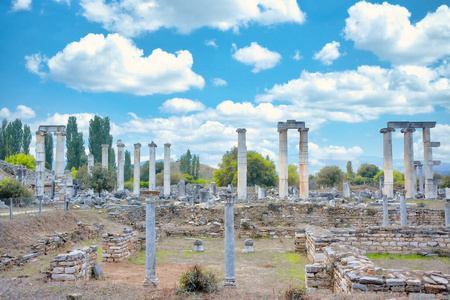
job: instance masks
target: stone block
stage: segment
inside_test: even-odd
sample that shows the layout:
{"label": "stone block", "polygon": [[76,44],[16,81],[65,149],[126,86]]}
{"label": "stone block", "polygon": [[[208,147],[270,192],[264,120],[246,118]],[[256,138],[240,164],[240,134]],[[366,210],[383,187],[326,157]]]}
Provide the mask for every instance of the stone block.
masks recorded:
{"label": "stone block", "polygon": [[51,271],[55,274],[61,274],[65,272],[65,268],[63,267],[56,267]]}
{"label": "stone block", "polygon": [[67,267],[64,272],[67,274],[71,274],[75,273],[76,269],[75,267]]}
{"label": "stone block", "polygon": [[356,283],[354,284],[353,285],[353,289],[356,290],[363,291],[367,291],[368,289],[367,285]]}
{"label": "stone block", "polygon": [[386,285],[389,286],[402,286],[406,285],[406,283],[405,279],[386,279]]}
{"label": "stone block", "polygon": [[57,281],[75,281],[76,279],[74,275],[68,274],[52,274],[51,279]]}
{"label": "stone block", "polygon": [[383,279],[382,279],[375,277],[371,277],[367,276],[365,277],[361,277],[360,279],[360,283],[363,284],[368,284],[383,285],[384,283]]}

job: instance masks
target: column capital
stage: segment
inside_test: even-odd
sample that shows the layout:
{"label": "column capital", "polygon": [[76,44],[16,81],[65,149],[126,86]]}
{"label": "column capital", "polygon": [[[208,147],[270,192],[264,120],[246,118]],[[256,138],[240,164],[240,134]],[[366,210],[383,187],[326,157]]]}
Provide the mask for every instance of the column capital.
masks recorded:
{"label": "column capital", "polygon": [[164,147],[170,147],[172,145],[170,143],[166,143],[165,142]]}
{"label": "column capital", "polygon": [[280,133],[283,132],[287,132],[287,128],[279,128],[276,130]]}
{"label": "column capital", "polygon": [[391,132],[395,132],[395,128],[381,128],[379,132],[384,134],[385,133]]}
{"label": "column capital", "polygon": [[37,132],[36,130],[36,135],[46,136],[48,133],[47,131],[38,130]]}
{"label": "column capital", "polygon": [[309,128],[302,128],[298,129],[298,132],[308,132],[309,130]]}
{"label": "column capital", "polygon": [[101,147],[104,148],[109,148],[109,144],[102,144]]}
{"label": "column capital", "polygon": [[66,136],[66,132],[55,132],[54,135],[57,136],[61,135],[62,136]]}
{"label": "column capital", "polygon": [[238,128],[236,131],[236,132],[241,133],[245,133],[246,131],[246,129],[244,128]]}
{"label": "column capital", "polygon": [[152,142],[147,145],[150,147],[157,147],[157,146],[152,140]]}
{"label": "column capital", "polygon": [[117,147],[123,147],[121,148],[125,147],[125,143],[124,145],[121,140],[118,140],[117,143]]}
{"label": "column capital", "polygon": [[141,144],[139,143],[135,143],[137,144],[134,144],[135,149],[137,149],[141,147]]}
{"label": "column capital", "polygon": [[401,133],[414,132],[417,130],[414,128],[403,128],[401,131]]}

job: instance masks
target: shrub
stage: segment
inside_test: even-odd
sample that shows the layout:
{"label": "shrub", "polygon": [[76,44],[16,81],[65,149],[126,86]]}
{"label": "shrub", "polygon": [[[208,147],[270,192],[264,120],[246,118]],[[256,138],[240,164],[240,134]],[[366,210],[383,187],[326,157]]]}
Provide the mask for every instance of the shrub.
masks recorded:
{"label": "shrub", "polygon": [[218,288],[218,279],[215,274],[210,271],[205,271],[200,265],[195,265],[191,267],[190,266],[189,270],[182,274],[180,281],[180,286],[176,288],[178,293],[195,292],[199,292],[210,293],[216,291]]}
{"label": "shrub", "polygon": [[23,198],[30,197],[32,196],[32,192],[25,187],[18,181],[14,179],[4,179],[0,184],[0,199],[11,198]]}
{"label": "shrub", "polygon": [[18,153],[20,154],[13,155],[6,158],[5,161],[14,165],[21,165],[25,166],[29,169],[35,169],[35,158],[30,155],[22,154],[24,153]]}
{"label": "shrub", "polygon": [[285,299],[290,300],[302,300],[307,299],[306,296],[306,292],[304,288],[302,287],[289,287],[285,292]]}
{"label": "shrub", "polygon": [[130,191],[134,190],[133,189],[133,183],[132,181],[128,181],[124,183],[124,188]]}
{"label": "shrub", "polygon": [[148,188],[149,186],[149,182],[147,181],[140,181],[140,188]]}
{"label": "shrub", "polygon": [[366,210],[366,214],[369,216],[373,216],[376,215],[378,211],[376,211],[378,210],[373,208],[369,208]]}

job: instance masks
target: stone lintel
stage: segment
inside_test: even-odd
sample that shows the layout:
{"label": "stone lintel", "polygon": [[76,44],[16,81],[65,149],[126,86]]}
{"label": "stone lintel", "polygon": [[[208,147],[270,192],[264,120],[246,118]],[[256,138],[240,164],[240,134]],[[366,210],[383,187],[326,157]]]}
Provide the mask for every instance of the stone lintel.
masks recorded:
{"label": "stone lintel", "polygon": [[40,135],[45,136],[47,135],[47,131],[39,130],[37,132],[36,130],[36,135]]}
{"label": "stone lintel", "polygon": [[53,132],[65,132],[66,125],[40,125],[38,129],[38,131]]}
{"label": "stone lintel", "polygon": [[[141,146],[141,144],[139,143],[135,143],[137,144],[134,144],[135,149],[142,147]],[[103,145],[102,144],[102,146],[103,146]]]}
{"label": "stone lintel", "polygon": [[152,140],[152,142],[147,145],[150,147],[157,147],[157,146]]}
{"label": "stone lintel", "polygon": [[164,147],[170,147],[172,145],[170,143],[166,143],[165,142]]}
{"label": "stone lintel", "polygon": [[117,147],[125,147],[125,143],[124,145],[121,140],[118,140],[117,143]]}
{"label": "stone lintel", "polygon": [[414,165],[417,166],[422,166],[422,165],[421,161],[414,161]]}
{"label": "stone lintel", "polygon": [[433,166],[434,164],[436,166],[441,164],[441,161],[439,160],[434,160],[433,162]]}
{"label": "stone lintel", "polygon": [[403,128],[401,131],[401,133],[414,132],[416,131],[415,128],[407,127],[409,128]]}
{"label": "stone lintel", "polygon": [[298,129],[299,132],[303,132],[301,131],[308,132],[309,130],[309,128],[302,128]]}
{"label": "stone lintel", "polygon": [[406,127],[413,128],[434,128],[436,124],[436,122],[406,122],[402,121],[398,122],[396,121],[392,121],[394,122],[388,122],[387,125],[388,128],[408,128]]}
{"label": "stone lintel", "polygon": [[305,122],[293,120],[288,120],[285,122],[278,122],[278,127],[277,125],[278,131],[282,130],[293,129],[301,129],[305,128]]}
{"label": "stone lintel", "polygon": [[440,142],[430,142],[430,146],[433,147],[440,147],[440,145],[441,147]]}
{"label": "stone lintel", "polygon": [[393,128],[383,128],[378,132],[382,133],[393,132],[395,132],[395,129]]}
{"label": "stone lintel", "polygon": [[245,128],[239,128],[235,131],[239,133],[244,132],[245,134],[246,130]]}

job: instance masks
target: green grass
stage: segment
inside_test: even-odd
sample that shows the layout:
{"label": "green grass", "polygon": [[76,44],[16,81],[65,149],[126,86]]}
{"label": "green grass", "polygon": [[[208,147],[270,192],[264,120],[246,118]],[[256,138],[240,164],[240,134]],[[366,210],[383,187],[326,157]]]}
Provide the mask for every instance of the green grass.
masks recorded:
{"label": "green grass", "polygon": [[[156,251],[156,257],[157,263],[167,263],[168,261],[169,260],[165,259],[173,254],[173,251]],[[142,250],[137,257],[129,259],[130,262],[141,265],[145,265],[146,255],[146,254],[144,250]]]}
{"label": "green grass", "polygon": [[276,262],[284,261],[289,266],[280,270],[281,276],[291,278],[298,280],[304,285],[305,273],[305,256],[299,253],[295,252],[288,252],[286,253],[280,253],[275,255],[274,260]]}
{"label": "green grass", "polygon": [[375,259],[404,259],[408,260],[417,259],[423,260],[434,259],[440,259],[446,263],[450,262],[450,258],[446,257],[424,257],[416,254],[412,255],[386,254],[381,254],[377,253],[379,254],[368,254],[366,255],[370,260]]}

